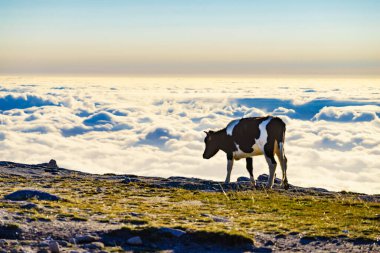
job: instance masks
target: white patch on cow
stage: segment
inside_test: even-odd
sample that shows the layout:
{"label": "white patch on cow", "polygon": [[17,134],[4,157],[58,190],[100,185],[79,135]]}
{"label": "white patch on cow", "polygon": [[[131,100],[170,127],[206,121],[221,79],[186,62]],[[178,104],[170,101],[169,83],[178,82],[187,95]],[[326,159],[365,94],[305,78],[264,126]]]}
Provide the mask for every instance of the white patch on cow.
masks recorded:
{"label": "white patch on cow", "polygon": [[238,160],[244,158],[260,155],[264,154],[264,147],[267,142],[268,135],[266,127],[272,118],[273,117],[269,117],[268,119],[260,123],[259,127],[260,131],[260,135],[258,139],[255,139],[255,143],[252,147],[254,152],[250,153],[246,153],[242,151],[239,147],[239,145],[235,143],[236,149],[238,150],[233,152],[233,156],[235,160]]}
{"label": "white patch on cow", "polygon": [[226,130],[227,135],[233,136],[232,135],[232,134],[234,127],[241,121],[239,120],[234,120],[232,121],[227,125]]}
{"label": "white patch on cow", "polygon": [[253,152],[251,153],[246,153],[241,150],[238,144],[235,143],[235,145],[237,149],[238,150],[233,152],[233,156],[235,160],[239,160],[243,158],[246,158],[259,155],[262,155],[263,153],[262,151],[256,143],[254,144],[252,148],[253,148]]}

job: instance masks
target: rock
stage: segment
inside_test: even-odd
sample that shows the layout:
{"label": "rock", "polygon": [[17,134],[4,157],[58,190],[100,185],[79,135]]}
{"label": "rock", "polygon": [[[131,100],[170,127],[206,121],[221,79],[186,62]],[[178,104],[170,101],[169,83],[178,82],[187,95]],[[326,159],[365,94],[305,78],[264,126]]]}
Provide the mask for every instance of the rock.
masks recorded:
{"label": "rock", "polygon": [[237,182],[250,182],[250,178],[242,176],[237,178]]}
{"label": "rock", "polygon": [[58,174],[59,166],[58,168],[57,162],[53,159],[52,158],[46,166],[46,169],[43,171],[47,172],[51,172],[53,174]]}
{"label": "rock", "polygon": [[104,244],[101,242],[92,242],[94,243],[86,244],[82,247],[88,249],[92,250],[97,249],[102,249],[104,248]]}
{"label": "rock", "polygon": [[202,216],[211,218],[212,219],[214,220],[212,221],[219,222],[229,222],[230,220],[228,218],[219,216],[216,216],[208,214],[201,214]]}
{"label": "rock", "polygon": [[47,168],[50,169],[58,169],[59,168],[56,161],[57,160],[51,159],[47,165]]}
{"label": "rock", "polygon": [[49,242],[45,241],[43,241],[37,244],[39,245],[37,246],[42,247],[48,247],[49,246]]}
{"label": "rock", "polygon": [[20,206],[20,207],[24,209],[40,209],[40,206],[36,204],[32,203],[26,203]]}
{"label": "rock", "polygon": [[78,236],[74,238],[70,239],[70,243],[77,244],[79,244],[92,243],[92,242],[100,240],[100,238],[95,236],[89,235],[81,235],[83,236]]}
{"label": "rock", "polygon": [[48,249],[40,249],[36,252],[39,253],[50,253]]}
{"label": "rock", "polygon": [[0,226],[0,238],[5,239],[19,239],[21,236],[22,231],[20,227],[16,224],[3,224],[1,225]]}
{"label": "rock", "polygon": [[56,201],[60,200],[60,197],[57,196],[49,193],[38,190],[19,190],[17,191],[12,193],[5,196],[4,198],[10,200],[16,201],[20,201],[27,200],[32,198],[36,198],[40,200]]}
{"label": "rock", "polygon": [[143,214],[134,212],[130,212],[129,214],[134,217],[138,217],[145,216]]}
{"label": "rock", "polygon": [[0,247],[4,247],[8,245],[8,242],[4,239],[0,239]]}
{"label": "rock", "polygon": [[70,243],[64,240],[60,240],[59,243],[61,246],[66,247],[70,246]]}
{"label": "rock", "polygon": [[49,244],[49,250],[53,253],[58,253],[60,252],[60,248],[58,242],[56,241],[50,241]]}
{"label": "rock", "polygon": [[265,244],[264,246],[273,246],[274,244],[275,243],[271,240],[268,240]]}
{"label": "rock", "polygon": [[[257,179],[257,181],[259,181],[265,183],[268,181],[269,175],[265,174],[260,175]],[[274,181],[275,184],[281,184],[281,180],[277,178],[275,178]]]}
{"label": "rock", "polygon": [[218,216],[213,216],[212,219],[216,222],[229,222],[229,219],[224,217]]}
{"label": "rock", "polygon": [[185,234],[186,234],[186,232],[182,230],[178,229],[169,228],[165,227],[163,227],[158,230],[163,233],[168,233],[176,237],[180,237]]}
{"label": "rock", "polygon": [[127,240],[127,243],[131,245],[142,245],[143,243],[140,237],[138,236],[134,236],[136,237],[132,237]]}

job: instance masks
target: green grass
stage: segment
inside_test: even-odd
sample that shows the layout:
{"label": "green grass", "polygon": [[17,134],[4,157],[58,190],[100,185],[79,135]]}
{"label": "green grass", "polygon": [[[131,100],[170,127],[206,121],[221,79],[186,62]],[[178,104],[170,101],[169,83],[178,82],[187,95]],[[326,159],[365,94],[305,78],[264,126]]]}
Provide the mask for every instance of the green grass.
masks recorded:
{"label": "green grass", "polygon": [[[45,190],[63,197],[66,201],[51,202],[34,200],[31,201],[44,207],[44,211],[34,210],[21,210],[17,204],[0,201],[0,207],[11,212],[19,212],[32,219],[63,219],[81,221],[93,220],[100,223],[118,222],[131,228],[135,228],[168,226],[191,230],[217,233],[221,232],[233,235],[241,235],[251,239],[256,232],[265,232],[279,234],[300,233],[305,236],[318,236],[335,237],[343,235],[352,238],[363,238],[376,240],[380,233],[380,222],[378,218],[380,211],[380,203],[365,202],[356,198],[354,194],[343,194],[328,196],[303,196],[295,193],[259,190],[239,192],[213,193],[170,188],[152,188],[147,185],[140,183],[125,184],[119,181],[106,181],[80,178],[58,177],[53,180],[36,183],[32,179],[7,177],[1,179],[0,190],[4,195],[20,188],[33,188],[49,185]],[[228,222],[215,222],[210,215],[228,218]],[[137,217],[131,216],[131,211],[142,215]]]}

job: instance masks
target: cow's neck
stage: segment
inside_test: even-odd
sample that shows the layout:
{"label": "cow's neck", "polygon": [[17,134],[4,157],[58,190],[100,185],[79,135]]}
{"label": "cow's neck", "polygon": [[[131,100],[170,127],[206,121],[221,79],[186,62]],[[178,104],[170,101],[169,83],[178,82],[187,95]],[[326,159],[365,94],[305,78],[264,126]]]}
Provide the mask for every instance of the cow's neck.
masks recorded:
{"label": "cow's neck", "polygon": [[215,137],[216,135],[219,146],[219,149],[223,151],[228,154],[228,153],[232,153],[236,148],[234,144],[233,140],[231,136],[227,135],[225,127],[224,129],[218,131],[215,133]]}

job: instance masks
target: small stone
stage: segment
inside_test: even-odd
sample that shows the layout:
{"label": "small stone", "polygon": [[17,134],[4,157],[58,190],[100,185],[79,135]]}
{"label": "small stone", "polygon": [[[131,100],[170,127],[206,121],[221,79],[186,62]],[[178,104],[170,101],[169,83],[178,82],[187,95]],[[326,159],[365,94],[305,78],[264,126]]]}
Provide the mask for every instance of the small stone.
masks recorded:
{"label": "small stone", "polygon": [[139,213],[134,212],[130,212],[130,215],[134,217],[139,217],[144,215]]}
{"label": "small stone", "polygon": [[102,249],[104,248],[104,244],[101,242],[94,242],[90,244],[86,244],[82,247],[84,248],[89,249]]}
{"label": "small stone", "polygon": [[140,237],[138,236],[134,236],[136,237],[132,237],[127,240],[127,243],[131,245],[142,245],[143,243]]}
{"label": "small stone", "polygon": [[164,227],[161,228],[159,230],[164,233],[169,233],[174,236],[176,237],[180,237],[185,234],[187,233],[183,230],[170,228]]}
{"label": "small stone", "polygon": [[0,239],[0,247],[4,247],[8,245],[8,242],[4,239]]}
{"label": "small stone", "polygon": [[89,235],[85,235],[81,236],[78,236],[74,238],[72,238],[70,239],[70,243],[77,244],[91,243],[95,241],[99,241],[97,240],[101,239],[95,236]]}
{"label": "small stone", "polygon": [[218,216],[212,216],[212,219],[216,222],[229,222],[229,219],[224,217]]}
{"label": "small stone", "polygon": [[265,244],[265,246],[273,246],[274,244],[275,243],[271,240],[268,240]]}
{"label": "small stone", "polygon": [[49,250],[53,253],[58,253],[60,252],[60,248],[58,242],[54,241],[50,241],[49,246]]}
{"label": "small stone", "polygon": [[68,247],[70,244],[70,243],[64,240],[60,240],[59,243],[60,245],[64,247]]}
{"label": "small stone", "polygon": [[49,246],[49,242],[45,241],[43,241],[37,244],[39,245],[37,246],[42,247],[48,247]]}
{"label": "small stone", "polygon": [[20,207],[24,209],[39,209],[39,206],[37,204],[31,203],[27,203],[20,206]]}
{"label": "small stone", "polygon": [[40,249],[36,252],[39,253],[50,253],[48,249]]}

